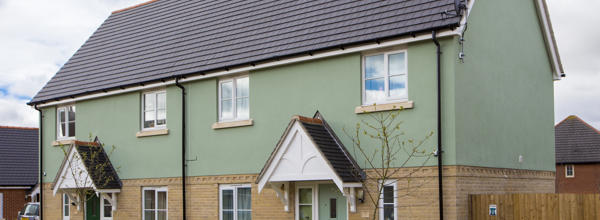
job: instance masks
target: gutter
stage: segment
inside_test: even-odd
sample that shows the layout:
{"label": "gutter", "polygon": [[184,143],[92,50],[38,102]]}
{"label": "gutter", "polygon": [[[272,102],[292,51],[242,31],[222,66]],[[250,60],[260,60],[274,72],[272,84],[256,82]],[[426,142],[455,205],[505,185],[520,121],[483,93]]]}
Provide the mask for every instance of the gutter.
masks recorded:
{"label": "gutter", "polygon": [[442,146],[442,138],[441,113],[442,109],[441,102],[441,53],[442,55],[440,44],[437,38],[437,32],[434,30],[432,33],[432,40],[436,46],[437,72],[437,132],[438,130],[437,139],[437,149],[436,154],[438,161],[438,187],[439,209],[439,219],[442,220],[444,219],[443,210],[443,170],[442,163],[443,165],[442,157],[443,153]]}
{"label": "gutter", "polygon": [[186,164],[186,147],[185,149],[186,141],[186,97],[185,99],[186,94],[185,87],[179,83],[180,77],[175,78],[175,85],[181,89],[182,104],[181,109],[182,107],[182,144],[181,148],[182,152],[181,156],[182,184],[182,195],[183,215],[183,220],[186,220]]}
{"label": "gutter", "polygon": [[39,182],[39,204],[40,202],[39,212],[40,220],[43,220],[43,202],[44,204],[43,195],[43,164],[43,114],[41,109],[39,109],[37,105],[34,105],[34,107],[39,113]]}

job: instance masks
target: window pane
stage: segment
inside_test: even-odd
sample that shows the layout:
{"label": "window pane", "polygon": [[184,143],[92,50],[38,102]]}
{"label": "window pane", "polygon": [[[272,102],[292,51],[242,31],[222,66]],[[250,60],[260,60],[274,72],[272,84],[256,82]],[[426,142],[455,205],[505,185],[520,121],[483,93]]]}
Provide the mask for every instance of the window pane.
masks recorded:
{"label": "window pane", "polygon": [[393,75],[404,74],[406,73],[405,58],[405,53],[396,53],[398,54],[393,54],[389,55],[389,75]]}
{"label": "window pane", "polygon": [[394,203],[394,187],[392,186],[384,186],[384,191],[383,189],[384,196],[383,194],[384,202],[385,203]]}
{"label": "window pane", "polygon": [[238,188],[237,191],[237,209],[241,209],[250,210],[251,208],[251,189],[249,188]]}
{"label": "window pane", "polygon": [[239,97],[245,97],[249,96],[249,78],[247,77],[243,77],[245,78],[241,78],[237,79],[236,84],[236,96]]}
{"label": "window pane", "polygon": [[151,210],[152,211],[144,211],[144,220],[155,220],[155,211]]}
{"label": "window pane", "polygon": [[156,98],[155,94],[144,94],[144,111],[154,110],[155,108],[155,98]]}
{"label": "window pane", "polygon": [[154,209],[155,207],[155,197],[154,199],[155,194],[155,190],[144,190],[144,208],[147,209]]}
{"label": "window pane", "polygon": [[69,207],[69,205],[64,205],[63,208],[64,212],[64,216],[69,216],[69,210],[70,212]]}
{"label": "window pane", "polygon": [[238,119],[245,119],[249,118],[249,98],[237,98],[236,103],[236,114]]}
{"label": "window pane", "polygon": [[59,122],[63,123],[66,122],[66,116],[65,109],[60,109],[59,112]]}
{"label": "window pane", "polygon": [[68,136],[70,137],[74,137],[75,135],[75,122],[69,122],[68,125],[69,126],[68,129],[68,134],[69,132]]}
{"label": "window pane", "polygon": [[161,110],[157,110],[157,120],[156,124],[159,125],[165,125],[166,123],[166,110],[164,109],[159,109]]}
{"label": "window pane", "polygon": [[144,113],[144,128],[148,128],[156,126],[154,125],[155,117],[155,111],[149,111]]}
{"label": "window pane", "polygon": [[68,202],[69,199],[67,194],[63,194],[63,204],[67,205],[68,203],[69,205],[69,200]]}
{"label": "window pane", "polygon": [[232,93],[233,87],[233,82],[223,82],[225,83],[221,83],[221,99],[232,99],[233,91]]}
{"label": "window pane", "polygon": [[67,109],[69,109],[68,112],[68,120],[71,121],[75,121],[75,107],[73,106],[71,106]]}
{"label": "window pane", "polygon": [[166,93],[158,93],[157,96],[157,109],[166,109]]}
{"label": "window pane", "polygon": [[379,79],[366,80],[365,83],[365,101],[369,104],[375,103],[378,102],[385,100],[385,87],[384,83],[385,83],[383,78],[379,78]]}
{"label": "window pane", "polygon": [[237,220],[251,220],[251,211],[238,211],[237,214],[237,218],[238,216]]}
{"label": "window pane", "polygon": [[[104,217],[112,217],[112,208],[109,204],[109,206],[104,206]],[[105,203],[106,205],[106,202]]]}
{"label": "window pane", "polygon": [[232,119],[233,117],[233,111],[232,100],[230,99],[228,100],[223,100],[221,103],[221,118],[224,119]]}
{"label": "window pane", "polygon": [[400,76],[394,76],[390,77],[389,82],[390,82],[389,89],[389,96],[391,97],[395,97],[402,98],[407,97],[406,82],[406,78],[405,74]]}
{"label": "window pane", "polygon": [[384,205],[384,220],[394,220],[394,205],[392,204],[388,204],[390,205]]}
{"label": "window pane", "polygon": [[66,137],[66,123],[61,123],[60,126],[59,136],[62,137]]}
{"label": "window pane", "polygon": [[312,220],[312,205],[299,205],[299,214],[300,220]]}
{"label": "window pane", "polygon": [[167,218],[167,212],[165,211],[157,211],[158,216],[157,220],[166,220]]}
{"label": "window pane", "polygon": [[365,77],[367,78],[380,77],[385,75],[384,70],[384,56],[382,53],[381,55],[369,56],[368,55],[365,59]]}
{"label": "window pane", "polygon": [[223,220],[233,220],[234,218],[233,211],[225,211],[221,212],[223,213]]}
{"label": "window pane", "polygon": [[225,209],[233,209],[233,190],[222,190],[222,208]]}
{"label": "window pane", "polygon": [[157,197],[158,203],[158,209],[167,209],[167,192],[158,192],[158,199]]}
{"label": "window pane", "polygon": [[312,189],[308,188],[301,188],[303,189],[299,189],[299,203],[302,204],[312,204]]}

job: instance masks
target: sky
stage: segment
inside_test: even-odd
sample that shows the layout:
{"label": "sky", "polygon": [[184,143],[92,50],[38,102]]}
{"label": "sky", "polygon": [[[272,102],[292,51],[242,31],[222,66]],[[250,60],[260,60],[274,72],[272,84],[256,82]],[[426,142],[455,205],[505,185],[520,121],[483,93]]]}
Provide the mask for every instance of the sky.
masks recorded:
{"label": "sky", "polygon": [[[38,127],[38,112],[26,104],[74,53],[113,11],[137,4],[148,0],[54,0],[50,1],[40,0],[0,0],[0,125]],[[577,115],[595,127],[600,129],[600,85],[600,50],[600,29],[591,27],[591,24],[600,24],[600,13],[596,13],[600,6],[600,1],[586,1],[586,7],[563,0],[547,0],[559,49],[567,77],[560,81],[554,82],[555,94],[555,123],[570,115]]]}

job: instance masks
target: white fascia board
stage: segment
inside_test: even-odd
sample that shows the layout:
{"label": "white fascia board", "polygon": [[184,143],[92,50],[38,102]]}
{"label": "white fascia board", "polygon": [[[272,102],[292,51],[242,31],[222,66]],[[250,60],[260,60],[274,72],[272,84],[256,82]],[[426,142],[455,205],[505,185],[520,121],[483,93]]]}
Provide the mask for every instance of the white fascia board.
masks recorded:
{"label": "white fascia board", "polygon": [[560,80],[561,76],[564,71],[563,67],[558,50],[551,21],[549,15],[546,0],[536,0],[535,3],[536,3],[538,16],[542,26],[543,34],[546,45],[553,70],[553,76],[554,80]]}
{"label": "white fascia board", "polygon": [[[379,43],[374,43],[323,52],[306,55],[285,59],[243,67],[209,73],[201,75],[187,77],[179,80],[179,82],[187,82],[219,77],[272,67],[307,61],[352,53],[383,48],[432,39],[430,32],[414,36],[408,36],[393,40],[387,41],[383,41]],[[45,107],[58,105],[91,99],[114,95],[166,86],[175,84],[175,80],[174,79],[163,82],[157,83],[151,83],[141,86],[137,86],[104,92],[100,92],[92,94],[79,96],[72,98],[68,98],[37,105],[39,107]],[[438,33],[438,37],[457,36],[461,34],[460,27],[456,29],[443,31]]]}

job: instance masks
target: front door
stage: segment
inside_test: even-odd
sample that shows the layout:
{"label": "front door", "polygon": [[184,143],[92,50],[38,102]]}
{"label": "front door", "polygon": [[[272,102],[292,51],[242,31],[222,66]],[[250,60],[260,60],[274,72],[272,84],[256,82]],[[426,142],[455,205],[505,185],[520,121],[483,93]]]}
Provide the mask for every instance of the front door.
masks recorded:
{"label": "front door", "polygon": [[339,190],[335,184],[319,184],[318,189],[318,206],[319,220],[347,220],[347,204],[346,199]]}
{"label": "front door", "polygon": [[85,201],[86,206],[85,215],[85,220],[100,220],[100,201],[98,197],[94,194],[92,193],[86,197],[86,203]]}

